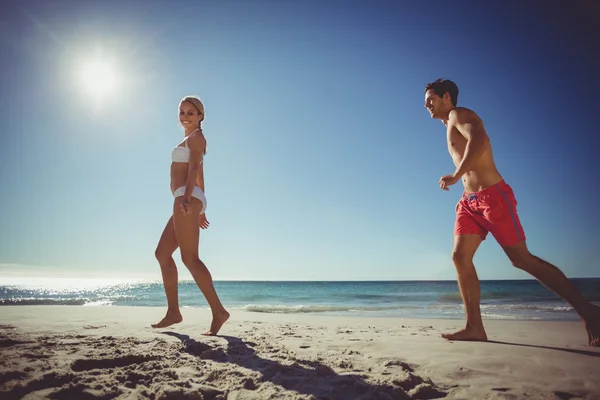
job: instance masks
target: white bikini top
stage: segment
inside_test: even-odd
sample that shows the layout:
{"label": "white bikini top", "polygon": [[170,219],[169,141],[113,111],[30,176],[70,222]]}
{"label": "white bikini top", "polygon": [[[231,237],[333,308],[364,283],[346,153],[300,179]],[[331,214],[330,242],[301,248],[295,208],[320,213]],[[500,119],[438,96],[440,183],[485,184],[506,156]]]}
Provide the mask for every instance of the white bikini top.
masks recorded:
{"label": "white bikini top", "polygon": [[[187,144],[187,137],[184,143],[184,146],[177,146],[172,150],[171,157],[172,162],[186,163],[190,163],[189,162],[191,151]],[[203,161],[203,159],[200,159],[200,165]]]}

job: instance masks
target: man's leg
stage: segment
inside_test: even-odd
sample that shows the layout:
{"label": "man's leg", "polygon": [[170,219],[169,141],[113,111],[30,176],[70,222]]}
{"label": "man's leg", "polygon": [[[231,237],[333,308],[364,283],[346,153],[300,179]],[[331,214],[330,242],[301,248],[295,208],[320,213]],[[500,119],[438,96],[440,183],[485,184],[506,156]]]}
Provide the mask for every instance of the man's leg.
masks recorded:
{"label": "man's leg", "polygon": [[483,326],[480,309],[480,286],[478,277],[473,262],[473,258],[477,249],[483,240],[481,236],[477,234],[460,234],[455,236],[452,258],[457,272],[458,283],[465,308],[467,322],[465,328],[457,332],[449,334],[442,334],[443,338],[451,340],[487,341],[487,336]]}
{"label": "man's leg", "polygon": [[514,266],[527,272],[556,294],[571,304],[576,311],[586,324],[589,345],[600,346],[600,308],[588,302],[568,279],[559,268],[531,254],[526,245],[526,237],[517,212],[517,202],[512,188],[504,182],[496,185],[495,195],[496,199],[491,201],[487,214],[491,232],[502,247]]}
{"label": "man's leg", "polygon": [[590,346],[600,346],[600,308],[588,302],[569,280],[559,268],[531,254],[526,245],[525,241],[523,241],[511,246],[504,246],[502,247],[514,266],[525,271],[534,277],[549,289],[573,306],[575,310],[583,320],[585,322]]}

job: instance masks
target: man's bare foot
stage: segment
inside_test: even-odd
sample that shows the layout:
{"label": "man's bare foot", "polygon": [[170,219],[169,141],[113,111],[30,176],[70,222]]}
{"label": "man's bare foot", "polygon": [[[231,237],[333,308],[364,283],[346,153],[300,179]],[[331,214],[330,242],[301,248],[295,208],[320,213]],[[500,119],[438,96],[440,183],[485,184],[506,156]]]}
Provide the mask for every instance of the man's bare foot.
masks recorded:
{"label": "man's bare foot", "polygon": [[588,342],[589,346],[600,347],[600,307],[592,305],[592,310],[589,315],[585,321],[585,324],[588,335]]}
{"label": "man's bare foot", "polygon": [[209,336],[216,336],[219,331],[224,323],[229,319],[230,315],[227,311],[224,311],[224,312],[218,315],[213,315],[213,319],[209,331],[206,332],[202,335]]}
{"label": "man's bare foot", "polygon": [[150,325],[154,328],[163,328],[182,322],[183,319],[180,313],[170,313],[168,311],[166,315],[159,323]]}
{"label": "man's bare foot", "polygon": [[467,325],[467,327],[454,333],[444,334],[440,335],[444,338],[448,340],[467,341],[487,341],[487,336],[485,331],[483,327],[477,328]]}

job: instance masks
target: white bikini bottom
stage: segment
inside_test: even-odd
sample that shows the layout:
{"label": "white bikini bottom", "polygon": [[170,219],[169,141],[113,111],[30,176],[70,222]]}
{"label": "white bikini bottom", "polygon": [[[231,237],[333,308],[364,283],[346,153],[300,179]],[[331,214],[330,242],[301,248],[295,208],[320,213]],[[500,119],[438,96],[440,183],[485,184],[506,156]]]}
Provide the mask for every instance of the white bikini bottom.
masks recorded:
{"label": "white bikini bottom", "polygon": [[[207,207],[207,200],[205,195],[201,188],[197,186],[196,185],[193,189],[192,196],[196,198],[201,201],[203,206],[201,210],[200,215],[204,213]],[[182,186],[177,189],[174,193],[174,197],[176,198],[184,195],[185,193],[185,186]]]}

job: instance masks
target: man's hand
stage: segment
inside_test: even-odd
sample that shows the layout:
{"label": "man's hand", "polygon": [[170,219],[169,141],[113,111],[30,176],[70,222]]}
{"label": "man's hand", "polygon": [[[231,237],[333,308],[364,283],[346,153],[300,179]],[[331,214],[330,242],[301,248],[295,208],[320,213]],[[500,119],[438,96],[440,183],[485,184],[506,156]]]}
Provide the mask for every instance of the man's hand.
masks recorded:
{"label": "man's hand", "polygon": [[201,229],[206,229],[208,228],[210,224],[208,220],[206,218],[206,213],[205,215],[204,213],[199,216],[199,225]]}
{"label": "man's hand", "polygon": [[449,174],[451,175],[447,175],[440,178],[439,183],[441,189],[448,191],[450,186],[458,182],[460,178],[454,174]]}

